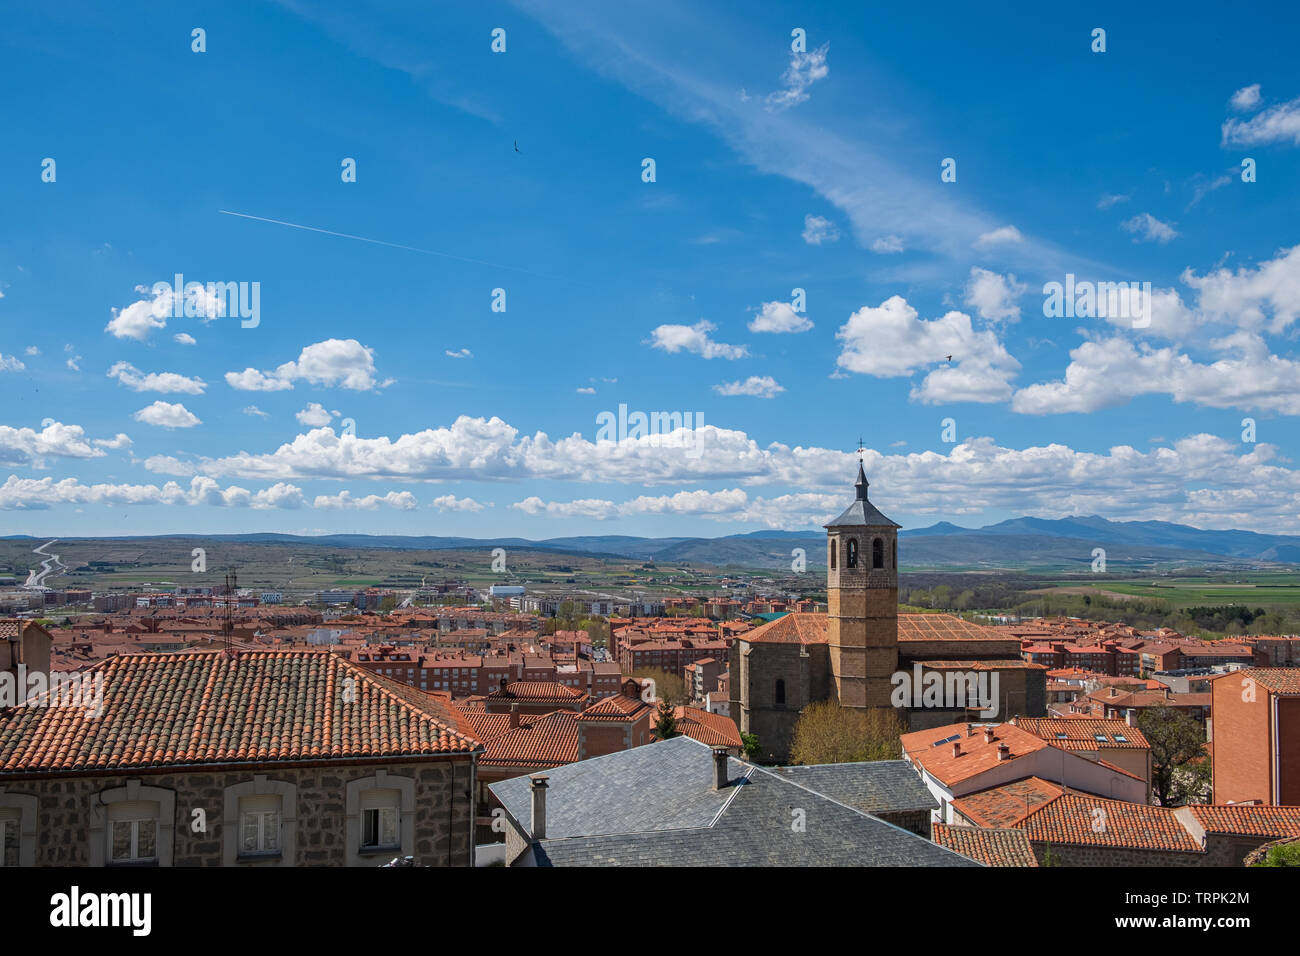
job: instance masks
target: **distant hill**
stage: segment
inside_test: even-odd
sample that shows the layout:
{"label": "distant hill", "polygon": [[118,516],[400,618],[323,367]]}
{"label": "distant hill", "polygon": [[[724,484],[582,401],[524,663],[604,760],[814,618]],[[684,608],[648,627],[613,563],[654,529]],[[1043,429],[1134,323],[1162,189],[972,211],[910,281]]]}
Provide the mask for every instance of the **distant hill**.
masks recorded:
{"label": "distant hill", "polygon": [[[978,528],[964,528],[946,521],[900,533],[900,561],[904,567],[935,567],[1085,569],[1091,565],[1093,548],[1105,548],[1108,567],[1167,567],[1233,564],[1300,564],[1300,537],[1235,530],[1206,530],[1164,521],[1116,522],[1095,515],[1050,519],[1019,517]],[[825,536],[821,530],[800,531],[763,531],[719,537],[645,537],[614,535],[592,535],[533,540],[515,537],[482,539],[463,537],[341,534],[324,536],[272,534],[134,536],[112,540],[143,541],[199,537],[236,542],[323,545],[347,548],[379,548],[437,550],[508,547],[586,555],[599,555],[674,563],[772,568],[790,567],[794,549],[803,548],[808,567],[825,566]],[[37,540],[28,536],[6,536],[5,540]]]}

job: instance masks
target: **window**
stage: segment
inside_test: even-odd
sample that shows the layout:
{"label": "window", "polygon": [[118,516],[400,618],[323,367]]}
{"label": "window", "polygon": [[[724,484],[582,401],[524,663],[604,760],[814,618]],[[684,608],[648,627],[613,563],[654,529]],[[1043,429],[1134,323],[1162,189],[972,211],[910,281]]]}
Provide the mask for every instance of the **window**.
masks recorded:
{"label": "window", "polygon": [[836,562],[837,544],[833,539],[829,545],[829,564],[831,571],[836,570],[837,565]]}
{"label": "window", "polygon": [[158,841],[159,803],[151,801],[120,801],[110,806],[108,817],[108,863],[116,864],[156,863],[158,858]]}
{"label": "window", "polygon": [[891,568],[897,571],[897,540],[896,538],[892,540],[891,551]]}
{"label": "window", "polygon": [[20,865],[20,853],[21,845],[20,824],[21,816],[19,811],[15,809],[0,809],[0,866],[7,867],[15,867]]}
{"label": "window", "polygon": [[240,855],[277,854],[281,851],[280,833],[281,827],[281,798],[277,795],[244,797],[240,802]]}
{"label": "window", "polygon": [[846,568],[851,569],[858,567],[858,544],[856,539],[850,538],[847,544]]}
{"label": "window", "polygon": [[786,696],[785,691],[785,683],[783,679],[777,679],[775,683],[775,703],[779,705],[784,705]]}
{"label": "window", "polygon": [[361,796],[361,849],[366,850],[399,847],[401,842],[400,835],[400,793],[396,790],[383,789],[364,792]]}
{"label": "window", "polygon": [[883,553],[883,541],[879,538],[874,538],[872,545],[872,565],[873,569],[882,569],[884,566]]}

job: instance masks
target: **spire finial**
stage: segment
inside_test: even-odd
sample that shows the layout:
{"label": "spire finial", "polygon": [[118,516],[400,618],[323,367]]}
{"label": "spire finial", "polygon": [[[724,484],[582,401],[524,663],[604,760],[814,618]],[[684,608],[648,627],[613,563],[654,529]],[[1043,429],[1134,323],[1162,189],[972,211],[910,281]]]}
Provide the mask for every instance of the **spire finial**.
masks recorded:
{"label": "spire finial", "polygon": [[857,478],[855,485],[858,500],[867,500],[869,483],[866,478],[864,470],[863,464],[860,460]]}

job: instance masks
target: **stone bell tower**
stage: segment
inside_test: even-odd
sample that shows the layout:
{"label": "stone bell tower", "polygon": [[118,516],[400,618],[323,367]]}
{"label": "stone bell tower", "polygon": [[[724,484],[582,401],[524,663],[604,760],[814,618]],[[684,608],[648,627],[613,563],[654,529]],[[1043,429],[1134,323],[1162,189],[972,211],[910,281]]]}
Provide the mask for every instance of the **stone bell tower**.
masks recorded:
{"label": "stone bell tower", "polygon": [[882,514],[868,499],[868,483],[860,461],[854,502],[828,526],[827,592],[828,596],[828,637],[832,696],[842,706],[860,709],[890,706],[891,676],[898,667],[897,575],[897,531],[901,527]]}

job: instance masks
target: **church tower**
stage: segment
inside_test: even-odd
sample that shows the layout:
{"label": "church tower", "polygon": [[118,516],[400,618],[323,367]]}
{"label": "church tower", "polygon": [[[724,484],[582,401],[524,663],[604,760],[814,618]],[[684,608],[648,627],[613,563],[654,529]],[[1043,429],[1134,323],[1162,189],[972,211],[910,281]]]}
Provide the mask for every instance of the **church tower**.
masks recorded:
{"label": "church tower", "polygon": [[882,514],[868,499],[868,483],[860,461],[854,502],[828,526],[827,592],[828,596],[828,637],[832,696],[842,706],[858,709],[890,706],[891,676],[898,668],[897,588],[897,531],[901,527]]}

